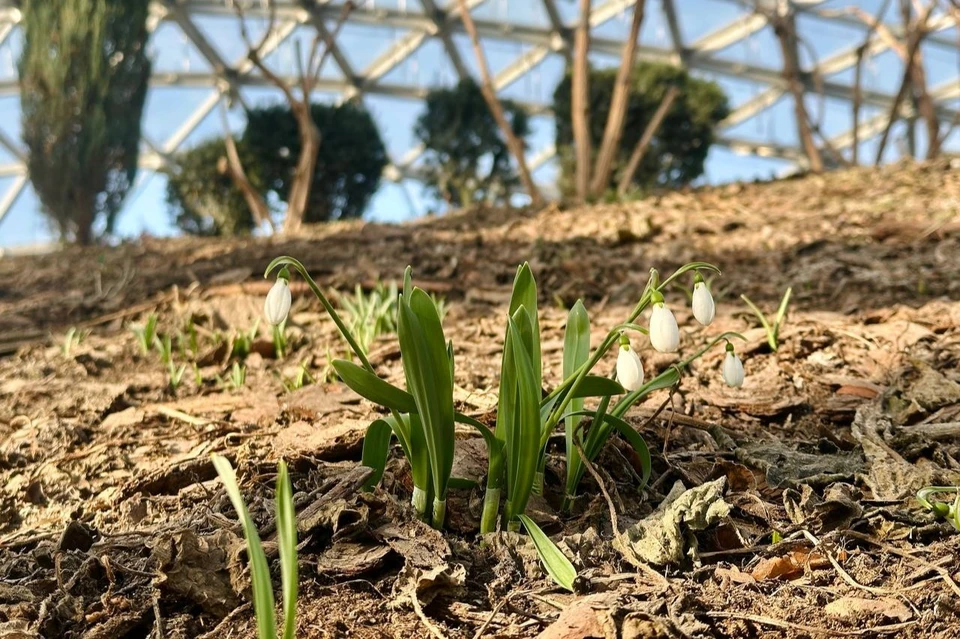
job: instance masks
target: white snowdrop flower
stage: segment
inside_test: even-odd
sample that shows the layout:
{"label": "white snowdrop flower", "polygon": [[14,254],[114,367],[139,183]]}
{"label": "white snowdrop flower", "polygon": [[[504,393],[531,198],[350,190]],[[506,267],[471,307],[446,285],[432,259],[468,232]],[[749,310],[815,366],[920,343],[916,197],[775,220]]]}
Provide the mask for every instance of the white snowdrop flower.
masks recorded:
{"label": "white snowdrop flower", "polygon": [[277,280],[266,296],[264,307],[264,311],[267,321],[274,326],[278,326],[286,320],[291,307],[292,299],[288,279],[281,276]]}
{"label": "white snowdrop flower", "polygon": [[653,298],[653,307],[649,327],[649,337],[652,345],[656,350],[666,353],[675,352],[679,345],[679,332],[677,322],[671,310],[665,306],[662,295],[655,291]]}
{"label": "white snowdrop flower", "polygon": [[732,344],[727,343],[726,353],[722,368],[722,376],[725,383],[731,387],[738,388],[743,386],[745,375],[744,367],[741,361],[734,351]]}
{"label": "white snowdrop flower", "polygon": [[622,336],[616,366],[617,380],[626,391],[634,391],[641,387],[644,381],[644,372],[641,360],[639,356],[631,347],[628,340]]}
{"label": "white snowdrop flower", "polygon": [[715,303],[711,293],[706,284],[698,273],[695,277],[692,299],[692,307],[693,315],[700,324],[707,326],[711,324],[714,319],[716,310]]}

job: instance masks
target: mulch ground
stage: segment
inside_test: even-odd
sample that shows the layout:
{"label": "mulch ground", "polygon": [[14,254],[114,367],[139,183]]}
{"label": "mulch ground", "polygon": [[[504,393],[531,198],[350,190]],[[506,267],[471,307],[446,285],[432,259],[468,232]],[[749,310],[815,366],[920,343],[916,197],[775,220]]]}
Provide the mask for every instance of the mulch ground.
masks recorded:
{"label": "mulch ground", "polygon": [[[960,174],[945,162],[672,193],[635,202],[534,211],[475,210],[398,226],[333,223],[294,239],[150,240],[103,249],[66,249],[50,255],[0,259],[0,638],[255,637],[242,532],[208,457],[215,451],[230,457],[273,560],[273,484],[278,459],[289,462],[298,510],[301,583],[298,637],[785,637],[857,636],[954,637],[960,624],[960,534],[922,509],[913,497],[922,486],[960,483]],[[333,325],[303,283],[295,280],[289,354],[276,358],[266,327],[255,327],[269,283],[260,277],[267,262],[281,253],[298,257],[322,285],[343,294],[397,280],[410,263],[417,283],[446,300],[445,332],[455,346],[457,407],[493,424],[506,307],[516,266],[528,260],[539,284],[545,386],[559,382],[565,309],[583,298],[597,338],[626,317],[654,266],[664,275],[693,259],[716,263],[724,274],[711,283],[718,303],[717,321],[706,329],[694,322],[683,290],[667,296],[681,326],[681,356],[726,329],[745,333],[746,385],[732,390],[720,381],[721,348],[694,364],[675,392],[659,391],[628,414],[654,454],[651,484],[639,491],[632,449],[616,438],[605,448],[570,515],[558,512],[564,469],[561,433],[549,445],[545,494],[529,510],[578,567],[578,593],[562,592],[545,576],[527,538],[513,533],[477,538],[482,489],[453,491],[446,532],[433,531],[411,516],[409,470],[396,449],[380,488],[361,494],[360,445],[377,409],[334,381],[327,362],[346,353]],[[662,566],[638,563],[625,540],[666,517],[678,491],[714,486],[727,507],[707,525],[677,519],[680,556]],[[155,351],[143,354],[131,329],[156,312],[159,332],[174,337],[174,360],[187,371],[175,391]],[[772,314],[788,286],[794,295],[776,353],[739,296],[744,294]],[[403,385],[396,335],[384,334],[371,345],[370,359],[384,378]],[[481,480],[486,467],[482,441],[462,432],[455,474]],[[649,376],[669,366],[678,356],[658,354],[636,339]],[[247,370],[242,386],[230,381],[235,362]],[[615,366],[612,354],[597,367],[603,375]],[[293,389],[302,369],[315,381]]]}

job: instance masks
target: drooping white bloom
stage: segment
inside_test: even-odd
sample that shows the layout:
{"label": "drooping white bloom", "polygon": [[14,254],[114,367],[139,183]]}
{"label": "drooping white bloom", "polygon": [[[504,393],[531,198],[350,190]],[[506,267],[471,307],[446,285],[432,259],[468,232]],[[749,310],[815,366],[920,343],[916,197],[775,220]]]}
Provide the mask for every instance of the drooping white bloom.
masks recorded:
{"label": "drooping white bloom", "polygon": [[616,366],[617,380],[626,391],[634,391],[641,387],[644,381],[644,372],[641,360],[639,356],[629,345],[620,346]]}
{"label": "drooping white bloom", "polygon": [[694,288],[692,298],[692,306],[693,314],[697,321],[706,327],[711,324],[715,316],[716,309],[714,300],[705,282],[699,281],[694,284]]}
{"label": "drooping white bloom", "polygon": [[267,320],[272,326],[277,326],[283,323],[286,319],[291,308],[292,298],[288,280],[280,276],[266,296],[264,307],[264,312]]}
{"label": "drooping white bloom", "polygon": [[726,384],[732,387],[738,388],[743,386],[745,375],[744,367],[741,361],[731,348],[728,348],[722,367],[722,377]]}
{"label": "drooping white bloom", "polygon": [[675,352],[679,345],[679,332],[677,322],[672,312],[661,300],[653,304],[649,327],[649,337],[652,345],[656,350],[666,353]]}

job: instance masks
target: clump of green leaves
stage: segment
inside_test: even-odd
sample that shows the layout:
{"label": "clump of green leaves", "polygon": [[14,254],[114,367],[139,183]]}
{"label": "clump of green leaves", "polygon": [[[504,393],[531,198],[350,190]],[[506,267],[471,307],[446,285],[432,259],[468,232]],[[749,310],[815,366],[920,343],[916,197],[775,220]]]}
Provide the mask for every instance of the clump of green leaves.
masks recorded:
{"label": "clump of green leaves", "polygon": [[[946,520],[960,533],[960,486],[931,486],[921,489],[917,494],[917,500],[926,508],[931,511],[938,517]],[[951,494],[955,495],[952,504],[941,501],[931,500],[937,494]]]}
{"label": "clump of green leaves", "polygon": [[[365,291],[358,283],[352,295],[341,295],[339,301],[346,317],[347,326],[365,352],[369,352],[370,347],[378,336],[397,332],[399,291],[396,283],[392,282],[388,285],[380,281],[369,291]],[[442,298],[429,293],[442,322],[446,314],[446,301]]]}
{"label": "clump of green leaves", "polygon": [[[651,473],[650,453],[639,434],[623,419],[630,407],[655,390],[676,386],[684,369],[714,345],[740,335],[726,332],[630,393],[611,378],[589,374],[625,331],[647,332],[634,322],[650,304],[663,302],[662,291],[683,274],[694,269],[718,270],[710,264],[695,262],[683,266],[662,282],[653,268],[643,294],[626,321],[611,329],[598,347],[590,353],[589,317],[580,302],[572,310],[565,341],[563,382],[542,398],[542,364],[536,282],[528,264],[518,267],[506,320],[496,426],[494,430],[455,409],[453,400],[454,348],[445,338],[437,302],[412,283],[411,268],[407,268],[397,306],[397,329],[407,390],[402,389],[378,377],[362,346],[299,261],[287,256],[272,261],[265,275],[283,265],[301,273],[337,326],[359,363],[336,359],[332,365],[346,385],[365,398],[386,408],[390,414],[371,423],[364,440],[362,462],[374,470],[367,487],[375,485],[383,475],[392,437],[396,437],[410,465],[414,488],[412,502],[419,516],[439,529],[444,523],[448,488],[466,482],[451,476],[454,446],[454,424],[459,423],[474,427],[486,442],[489,464],[480,532],[494,532],[500,524],[510,530],[525,525],[552,577],[565,587],[572,588],[575,571],[559,550],[524,514],[530,495],[542,488],[546,446],[552,433],[561,422],[566,424],[568,465],[567,496],[571,501],[584,471],[575,456],[593,461],[613,432],[618,432],[633,446],[644,466],[641,484],[645,484]],[[586,410],[581,399],[599,397],[598,409]],[[611,409],[611,397],[623,395]]]}
{"label": "clump of green leaves", "polygon": [[792,287],[788,287],[783,296],[780,303],[776,314],[772,322],[768,320],[764,313],[745,295],[741,295],[741,299],[746,303],[760,322],[766,333],[768,344],[772,351],[777,352],[779,344],[778,341],[780,331],[785,321],[792,292]]}
{"label": "clump of green leaves", "polygon": [[136,337],[142,354],[148,355],[155,342],[158,317],[156,313],[150,313],[147,317],[146,322],[141,325],[131,325],[130,329]]}
{"label": "clump of green leaves", "polygon": [[212,455],[212,461],[233,506],[239,516],[247,543],[251,572],[254,608],[260,639],[293,639],[296,627],[296,605],[298,587],[297,530],[291,483],[285,462],[280,461],[276,483],[276,518],[277,538],[281,569],[281,583],[283,618],[283,635],[277,635],[275,604],[269,566],[256,527],[244,502],[233,467],[228,460],[219,455]]}
{"label": "clump of green leaves", "polygon": [[353,295],[341,295],[340,304],[346,316],[348,326],[365,352],[369,352],[369,348],[378,336],[396,332],[397,328],[398,289],[396,283],[392,283],[388,286],[379,281],[374,288],[367,292],[357,283]]}

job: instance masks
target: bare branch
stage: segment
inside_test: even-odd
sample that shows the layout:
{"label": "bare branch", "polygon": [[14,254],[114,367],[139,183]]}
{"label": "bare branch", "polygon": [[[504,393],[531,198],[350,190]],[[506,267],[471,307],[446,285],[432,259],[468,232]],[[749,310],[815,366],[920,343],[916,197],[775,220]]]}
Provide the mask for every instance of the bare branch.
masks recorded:
{"label": "bare branch", "polygon": [[619,196],[623,197],[628,191],[638,168],[653,138],[660,127],[666,115],[679,94],[677,86],[671,86],[668,90],[647,126],[632,153],[627,166],[622,175],[617,190]]}
{"label": "bare branch", "polygon": [[[305,81],[304,88],[304,95],[308,95],[313,89],[319,79],[323,68],[332,51],[336,45],[336,41],[354,6],[352,0],[344,3],[335,26],[332,32],[318,29],[312,45],[307,67],[307,74],[303,76]],[[315,63],[320,41],[324,43],[324,49]]]}
{"label": "bare branch", "polygon": [[879,166],[893,126],[897,121],[901,105],[914,81],[914,66],[919,48],[926,33],[926,25],[937,4],[936,0],[933,0],[908,30],[907,55],[900,87],[890,108],[887,123],[881,136],[874,163]]}
{"label": "bare branch", "polygon": [[251,184],[243,168],[232,132],[230,131],[226,108],[221,100],[220,105],[221,120],[224,131],[224,138],[226,150],[226,165],[220,168],[228,173],[234,183],[241,192],[258,227],[266,222],[273,233],[276,230],[268,206],[261,195]]}
{"label": "bare branch", "polygon": [[619,149],[630,96],[631,81],[640,29],[644,18],[645,0],[637,0],[635,6],[629,34],[624,46],[615,84],[600,150],[595,164],[591,192],[594,197],[599,197],[608,186],[613,168],[615,154]]}

